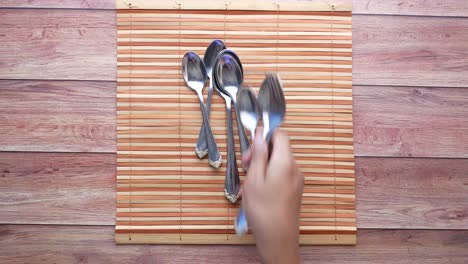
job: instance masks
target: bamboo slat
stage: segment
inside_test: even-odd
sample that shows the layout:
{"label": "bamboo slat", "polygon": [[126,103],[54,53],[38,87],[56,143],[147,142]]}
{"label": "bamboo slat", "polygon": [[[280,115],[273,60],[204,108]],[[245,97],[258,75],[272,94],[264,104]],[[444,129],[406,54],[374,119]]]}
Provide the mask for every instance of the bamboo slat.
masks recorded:
{"label": "bamboo slat", "polygon": [[[220,244],[252,244],[254,240],[251,233],[239,240],[234,232],[233,222],[240,205],[231,205],[223,198],[225,165],[218,169],[209,167],[206,159],[200,160],[195,156],[194,149],[201,122],[201,116],[196,96],[182,81],[180,60],[187,51],[196,51],[201,57],[212,39],[221,39],[240,56],[244,66],[245,83],[257,91],[266,71],[277,72],[283,79],[288,112],[283,127],[289,133],[294,154],[305,177],[305,182],[300,220],[300,244],[356,244],[356,207],[354,169],[352,107],[352,55],[351,10],[345,5],[333,5],[280,1],[249,4],[245,0],[222,6],[197,2],[197,6],[182,2],[138,1],[117,1],[118,49],[117,130],[117,188],[116,243]],[[214,95],[210,122],[222,156],[226,157],[226,117],[224,104],[221,97]],[[241,182],[245,179],[245,172],[240,171]],[[240,154],[237,148],[237,158],[240,165]]]}

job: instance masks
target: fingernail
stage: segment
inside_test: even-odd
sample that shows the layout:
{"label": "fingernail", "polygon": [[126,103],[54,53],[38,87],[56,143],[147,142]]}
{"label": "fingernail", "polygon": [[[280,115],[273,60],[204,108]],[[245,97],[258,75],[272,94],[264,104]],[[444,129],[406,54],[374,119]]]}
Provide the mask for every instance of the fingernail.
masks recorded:
{"label": "fingernail", "polygon": [[261,146],[263,144],[263,140],[264,141],[262,136],[260,135],[256,135],[256,136],[254,140],[254,145],[257,146]]}
{"label": "fingernail", "polygon": [[258,129],[255,131],[255,135],[254,142],[256,145],[257,140],[262,139],[263,141],[262,136],[263,138],[262,131],[259,129]]}

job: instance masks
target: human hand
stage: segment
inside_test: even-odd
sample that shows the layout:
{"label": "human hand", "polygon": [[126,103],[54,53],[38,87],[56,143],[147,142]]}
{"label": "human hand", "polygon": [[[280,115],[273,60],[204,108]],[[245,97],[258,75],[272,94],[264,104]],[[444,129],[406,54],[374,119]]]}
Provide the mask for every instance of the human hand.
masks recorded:
{"label": "human hand", "polygon": [[244,183],[242,195],[242,205],[245,210],[248,224],[252,228],[257,244],[258,251],[264,263],[299,263],[299,218],[304,179],[298,168],[291,152],[289,140],[287,134],[279,130],[274,131],[272,142],[272,153],[269,161],[268,147],[262,136],[262,130],[258,129],[254,140],[253,149],[243,155],[242,159],[244,164],[248,167],[247,177]]}

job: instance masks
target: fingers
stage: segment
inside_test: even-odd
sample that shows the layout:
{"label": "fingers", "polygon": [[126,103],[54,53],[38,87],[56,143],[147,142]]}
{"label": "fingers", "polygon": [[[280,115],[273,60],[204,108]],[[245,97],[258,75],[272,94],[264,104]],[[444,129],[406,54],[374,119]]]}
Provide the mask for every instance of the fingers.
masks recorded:
{"label": "fingers", "polygon": [[247,171],[250,166],[250,164],[252,156],[252,150],[250,147],[248,150],[243,153],[242,152],[241,160],[243,168]]}
{"label": "fingers", "polygon": [[[250,164],[252,156],[252,148],[254,146],[251,146],[251,148],[250,148],[241,155],[241,160],[243,168],[247,171],[250,166]],[[261,137],[263,133],[263,129],[264,128],[260,127],[256,129],[256,138],[259,134]],[[252,140],[254,140],[253,138]]]}
{"label": "fingers", "polygon": [[244,197],[243,198],[244,189],[244,185],[241,185],[238,193],[239,199],[243,199]]}
{"label": "fingers", "polygon": [[280,177],[287,177],[294,165],[294,161],[292,157],[289,138],[286,132],[280,130],[276,130],[273,135],[272,140],[272,147],[273,147],[270,159],[269,173],[269,180],[276,180]]}
{"label": "fingers", "polygon": [[272,140],[272,144],[273,148],[271,156],[271,161],[278,161],[288,159],[291,157],[291,153],[289,137],[288,137],[287,133],[281,130],[277,129],[273,134]]}
{"label": "fingers", "polygon": [[256,135],[253,143],[253,147],[251,156],[250,167],[248,171],[248,175],[247,178],[249,182],[256,183],[260,183],[264,181],[264,179],[268,162],[268,151],[266,142],[263,139],[261,133],[262,133],[261,129],[256,131]]}

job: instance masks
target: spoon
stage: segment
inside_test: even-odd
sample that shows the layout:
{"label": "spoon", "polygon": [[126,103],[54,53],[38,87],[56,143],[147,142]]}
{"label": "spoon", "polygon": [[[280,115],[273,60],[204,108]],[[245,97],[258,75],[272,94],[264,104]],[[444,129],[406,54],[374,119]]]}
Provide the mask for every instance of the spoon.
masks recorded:
{"label": "spoon", "polygon": [[260,115],[259,111],[260,112],[255,93],[252,88],[244,87],[239,92],[237,96],[238,108],[240,115],[240,119],[242,123],[245,128],[250,131],[251,135],[251,140],[253,141],[255,134],[255,130],[258,124],[259,119]]}
{"label": "spoon", "polygon": [[[227,122],[227,137],[228,141],[227,148],[227,164],[225,180],[225,197],[232,203],[236,203],[239,197],[240,186],[240,182],[235,151],[234,139],[233,132],[232,115],[232,111],[231,107],[232,101],[231,97],[220,89],[220,79],[219,70],[220,57],[224,55],[221,54],[227,50],[223,50],[218,56],[215,63],[214,68],[214,73],[215,87],[218,93],[222,96],[225,101],[226,106]],[[236,76],[236,78],[242,79],[243,73],[242,69],[239,66],[237,74],[241,76]],[[231,64],[232,62],[235,60],[231,60]],[[233,67],[235,65],[230,65]]]}
{"label": "spoon", "polygon": [[[240,118],[243,125],[246,128],[251,132],[251,139],[253,142],[255,135],[255,130],[258,124],[259,116],[260,115],[256,96],[254,91],[250,88],[247,87],[240,90],[237,96],[239,112],[240,112]],[[240,237],[248,231],[248,225],[244,210],[241,206],[238,215],[235,220],[234,227],[235,225],[236,234]]]}
{"label": "spoon", "polygon": [[263,133],[263,138],[268,142],[270,142],[273,131],[281,124],[284,118],[286,111],[286,103],[281,82],[279,78],[276,74],[267,73],[265,78],[261,86],[258,96],[258,103],[262,111],[262,116],[264,128]]}
{"label": "spoon", "polygon": [[[220,40],[214,40],[207,48],[205,52],[204,58],[204,62],[208,77],[210,79],[209,86],[208,95],[206,105],[206,110],[209,119],[210,115],[211,101],[214,82],[213,77],[213,66],[217,56],[222,50],[226,49],[225,44]],[[199,134],[196,147],[196,154],[200,159],[204,157],[208,152],[208,148],[206,140],[206,136],[204,126],[202,123]]]}
{"label": "spoon", "polygon": [[197,54],[193,52],[189,52],[184,55],[182,62],[182,69],[183,77],[188,87],[196,91],[198,97],[203,118],[203,122],[205,130],[208,149],[209,160],[209,164],[214,167],[217,168],[222,164],[222,158],[220,154],[209,124],[209,120],[207,114],[203,101],[202,91],[205,85],[207,78],[206,70],[203,62]]}
{"label": "spoon", "polygon": [[242,65],[238,57],[234,51],[226,49],[220,52],[218,56],[215,71],[217,84],[220,91],[230,96],[234,105],[236,111],[236,115],[239,137],[241,153],[243,153],[249,149],[250,145],[245,133],[240,117],[237,104],[237,94],[241,89],[241,85],[243,81],[243,74]]}

